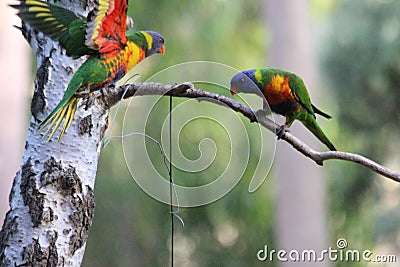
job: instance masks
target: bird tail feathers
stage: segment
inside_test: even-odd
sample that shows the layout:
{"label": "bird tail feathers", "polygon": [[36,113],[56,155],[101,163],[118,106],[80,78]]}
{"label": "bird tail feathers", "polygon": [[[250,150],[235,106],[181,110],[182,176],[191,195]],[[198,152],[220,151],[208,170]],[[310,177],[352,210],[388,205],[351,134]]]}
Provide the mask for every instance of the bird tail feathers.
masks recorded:
{"label": "bird tail feathers", "polygon": [[52,112],[39,126],[38,131],[42,131],[47,125],[49,125],[43,136],[44,138],[48,133],[49,135],[47,142],[50,141],[63,121],[64,120],[59,137],[58,136],[57,143],[61,140],[64,134],[70,126],[76,111],[77,105],[79,98],[73,96],[69,100],[65,101],[61,101],[58,105]]}
{"label": "bird tail feathers", "polygon": [[329,119],[333,118],[328,114],[322,111],[312,104],[312,107],[315,114],[318,114],[328,119]]}
{"label": "bird tail feathers", "polygon": [[322,130],[317,123],[314,117],[313,116],[311,120],[303,121],[303,123],[319,140],[323,143],[332,151],[336,151],[336,149],[329,139]]}

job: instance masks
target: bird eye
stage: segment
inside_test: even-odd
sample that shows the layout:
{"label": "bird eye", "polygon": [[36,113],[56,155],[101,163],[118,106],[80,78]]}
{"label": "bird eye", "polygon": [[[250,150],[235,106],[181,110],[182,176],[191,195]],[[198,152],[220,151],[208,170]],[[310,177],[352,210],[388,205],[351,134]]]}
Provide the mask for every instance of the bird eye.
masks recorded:
{"label": "bird eye", "polygon": [[164,43],[164,39],[162,37],[161,39],[160,37],[159,42],[163,44]]}
{"label": "bird eye", "polygon": [[241,78],[240,81],[242,83],[246,82],[245,81],[245,78]]}

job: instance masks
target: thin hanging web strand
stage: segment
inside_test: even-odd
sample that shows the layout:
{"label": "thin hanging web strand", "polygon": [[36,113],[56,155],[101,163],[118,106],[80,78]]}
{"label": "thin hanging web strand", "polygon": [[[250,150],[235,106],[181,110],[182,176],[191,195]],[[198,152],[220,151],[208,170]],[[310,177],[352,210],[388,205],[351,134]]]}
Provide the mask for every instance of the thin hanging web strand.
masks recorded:
{"label": "thin hanging web strand", "polygon": [[[117,113],[118,115],[119,110],[125,95],[128,89],[129,88],[125,88],[125,89],[118,104],[114,113],[114,114],[113,118],[111,122],[110,133],[108,137],[104,140],[103,145],[103,149],[107,146],[111,139],[116,137],[117,136],[113,136],[113,132],[115,124]],[[124,83],[124,85],[128,83],[128,82],[132,80],[132,83],[136,81],[140,78],[140,74],[134,74],[134,75],[127,79]]]}
{"label": "thin hanging web strand", "polygon": [[[118,104],[111,123],[110,132],[109,136],[104,140],[102,148],[104,149],[112,139],[121,139],[135,135],[143,136],[148,139],[157,144],[158,147],[163,158],[163,161],[169,175],[172,168],[172,160],[168,161],[166,154],[160,142],[154,138],[147,134],[139,132],[135,132],[129,133],[125,135],[113,135],[113,130],[117,114],[118,113],[123,99],[128,89],[125,89]],[[180,207],[179,200],[173,180],[170,179],[170,188],[172,185],[173,193],[177,204],[177,208],[174,212],[171,208],[170,214],[175,216],[179,221],[184,228],[184,223],[183,219],[179,215]],[[136,78],[132,81],[136,81],[140,76],[139,74],[135,74],[127,80],[124,84],[131,80],[134,78]],[[170,128],[171,131],[171,125]],[[172,205],[172,199],[171,202]],[[171,134],[170,137],[171,139]],[[170,143],[171,145],[171,140]]]}
{"label": "thin hanging web strand", "polygon": [[[167,169],[169,174],[170,184],[170,214],[177,218],[181,223],[184,228],[184,222],[183,220],[178,214],[180,210],[179,198],[178,197],[172,175],[172,95],[170,95],[169,98],[169,131],[169,144],[170,148],[169,155],[169,162],[168,160],[164,151],[160,143],[158,142],[157,142],[164,159],[164,163]],[[177,205],[176,204],[176,209],[174,212],[173,207],[173,202],[172,195],[174,195]],[[172,219],[172,238],[173,236],[173,217],[171,217]],[[169,163],[169,167],[167,163],[168,161]]]}
{"label": "thin hanging web strand", "polygon": [[[169,166],[170,162],[167,157],[164,150],[161,145],[159,141],[147,134],[138,132],[134,132],[121,136],[112,136],[108,138],[111,139],[121,139],[129,137],[135,135],[143,136],[143,137],[147,138],[153,142],[156,143],[159,149],[161,154],[163,157],[163,161],[168,173],[170,173],[170,168]],[[183,219],[179,216],[180,207],[179,200],[176,190],[174,182],[172,182],[173,195],[174,195],[176,203],[177,203],[176,207],[177,207],[175,211],[171,211],[170,213],[176,217],[179,220],[183,227],[184,227],[184,223]]]}
{"label": "thin hanging web strand", "polygon": [[174,263],[173,256],[174,258],[174,219],[173,202],[172,204],[173,198],[173,191],[172,193],[174,186],[173,187],[172,168],[172,103],[172,95],[170,95],[169,98],[169,150],[169,171],[170,191],[170,204],[171,224],[171,257],[170,255],[171,263],[171,267],[173,267]]}

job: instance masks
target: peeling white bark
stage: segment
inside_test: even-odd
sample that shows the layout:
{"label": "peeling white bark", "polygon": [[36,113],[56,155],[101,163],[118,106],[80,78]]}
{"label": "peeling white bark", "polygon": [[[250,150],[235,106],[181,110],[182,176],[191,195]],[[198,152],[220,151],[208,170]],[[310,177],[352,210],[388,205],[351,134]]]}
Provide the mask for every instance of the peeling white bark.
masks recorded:
{"label": "peeling white bark", "polygon": [[88,99],[80,101],[72,125],[58,144],[54,139],[47,143],[37,131],[37,125],[48,115],[61,99],[72,76],[85,59],[73,60],[66,56],[57,43],[52,41],[41,34],[36,35],[28,30],[27,38],[37,56],[37,76],[35,82],[35,92],[31,107],[32,115],[27,135],[21,170],[16,175],[10,196],[10,209],[7,214],[0,236],[0,266],[80,266],[84,252],[89,230],[91,226],[94,212],[94,197],[93,192],[101,142],[105,130],[107,126],[108,110]]}

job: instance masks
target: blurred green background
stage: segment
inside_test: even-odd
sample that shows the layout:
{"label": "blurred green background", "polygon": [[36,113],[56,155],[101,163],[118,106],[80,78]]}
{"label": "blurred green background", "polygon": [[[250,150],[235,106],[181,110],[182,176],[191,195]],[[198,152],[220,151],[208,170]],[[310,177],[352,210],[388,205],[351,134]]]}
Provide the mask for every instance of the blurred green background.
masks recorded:
{"label": "blurred green background", "polygon": [[[323,128],[338,149],[365,155],[395,170],[400,170],[399,153],[400,116],[397,109],[400,95],[400,2],[395,0],[311,0],[302,2],[309,22],[314,54],[318,71],[316,87],[310,97],[316,105],[333,116],[333,120],[322,123]],[[204,60],[220,62],[238,69],[247,69],[257,67],[274,67],[271,52],[273,28],[280,25],[268,25],[268,6],[262,1],[227,0],[153,1],[130,0],[129,15],[135,19],[135,30],[151,29],[162,33],[166,40],[166,54],[146,60],[131,73],[142,73],[142,80],[170,66],[187,61]],[[101,153],[95,190],[96,206],[94,221],[88,240],[83,266],[168,266],[171,234],[169,207],[148,196],[135,183],[126,165],[120,140],[113,140]],[[175,262],[177,266],[293,266],[279,261],[259,262],[255,254],[266,245],[272,249],[279,249],[280,221],[277,217],[277,189],[278,172],[272,171],[262,186],[254,193],[247,192],[250,179],[247,174],[230,193],[216,202],[197,208],[181,208],[179,214],[185,223],[185,228],[175,219]],[[329,246],[336,248],[337,238],[345,238],[349,244],[349,249],[370,250],[377,254],[395,254],[400,262],[400,191],[398,185],[360,166],[340,161],[325,163],[323,168],[311,165],[322,173],[320,177],[326,184],[322,189],[326,233],[325,250]],[[199,127],[188,127],[178,141],[188,157],[198,158]],[[168,112],[168,102],[166,98],[158,107],[162,116],[154,118],[146,132],[159,139],[161,127]],[[188,178],[184,173],[176,171],[175,180],[203,183],[221,169],[214,168],[206,174],[198,173]],[[398,266],[392,263],[340,262],[328,262],[323,266]],[[153,143],[145,142],[161,173],[166,176],[159,151]],[[129,103],[125,100],[115,122],[114,134],[121,133],[124,112]],[[214,136],[216,144],[226,141],[220,135],[219,128],[206,125],[205,136]],[[251,149],[251,159],[257,158],[259,150]],[[281,23],[291,23],[282,12]],[[305,223],[311,225],[316,222],[311,215]],[[132,124],[138,115],[129,113]],[[223,162],[227,159],[222,155],[215,160]],[[243,120],[250,133],[252,125]],[[296,165],[285,166],[299,172]],[[292,50],[297,50],[296,44],[289,44]],[[320,236],[308,236],[311,242]],[[293,209],[308,209],[302,205]],[[272,13],[281,14],[279,8]],[[305,263],[295,266],[312,266]],[[128,153],[136,153],[134,148]],[[281,34],[290,35],[290,31]]]}

